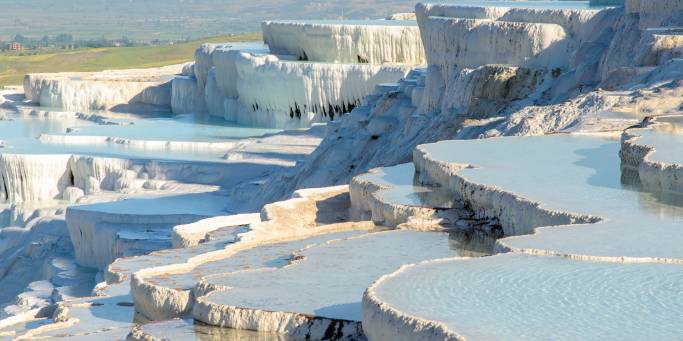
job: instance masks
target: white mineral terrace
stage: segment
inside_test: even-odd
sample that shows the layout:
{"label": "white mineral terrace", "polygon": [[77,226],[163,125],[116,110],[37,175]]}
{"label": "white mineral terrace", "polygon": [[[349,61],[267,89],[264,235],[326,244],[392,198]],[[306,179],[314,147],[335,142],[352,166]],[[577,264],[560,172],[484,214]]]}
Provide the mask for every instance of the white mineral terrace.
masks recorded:
{"label": "white mineral terrace", "polygon": [[561,255],[574,258],[613,261],[683,263],[683,252],[676,245],[680,243],[680,219],[683,209],[659,200],[657,196],[641,192],[621,182],[619,154],[620,145],[617,140],[596,137],[559,135],[552,137],[519,137],[474,141],[445,141],[418,147],[415,153],[416,166],[423,179],[444,185],[468,203],[481,216],[494,216],[499,218],[507,235],[535,233],[502,240],[501,245],[512,250],[545,255]]}
{"label": "white mineral terrace", "polygon": [[419,4],[416,9],[429,66],[438,66],[444,79],[448,78],[455,69],[476,67],[485,64],[506,64],[550,68],[565,68],[569,63],[569,52],[576,43],[584,39],[594,25],[591,21],[598,11],[558,9],[517,8],[495,7],[485,8],[445,5]]}
{"label": "white mineral terrace", "polygon": [[[199,265],[184,273],[167,273],[147,278],[146,282],[159,288],[166,288],[177,291],[194,291],[195,287],[203,277],[218,276],[235,272],[265,268],[273,268],[285,266],[290,262],[293,253],[309,245],[323,243],[328,240],[342,238],[362,233],[351,231],[326,234],[294,241],[270,244],[238,251],[227,258],[212,260]],[[145,313],[158,320],[189,313],[194,302],[190,301],[179,311],[175,312],[171,309],[161,309],[149,307],[145,304],[148,300],[147,296],[148,292],[136,290],[137,303]],[[205,251],[191,254],[186,252],[180,256],[186,258],[181,261],[176,261],[175,264],[180,264],[196,256],[213,251],[205,248],[217,243],[222,247],[213,247],[218,250],[229,246],[230,242],[224,239],[201,248]]]}
{"label": "white mineral terrace", "polygon": [[125,106],[127,110],[134,109],[143,109],[168,107],[171,103],[170,82],[174,75],[182,72],[183,65],[177,65],[154,69],[106,71],[95,73],[28,74],[24,80],[24,88],[27,99],[34,103],[49,107],[59,107],[69,111],[80,110],[105,110]]}
{"label": "white mineral terrace", "polygon": [[[270,223],[281,227],[281,232],[257,227],[261,220],[251,215],[240,215],[232,217],[210,218],[205,223],[225,227],[208,229],[204,237],[205,242],[197,247],[178,250],[164,250],[147,255],[119,259],[108,268],[105,275],[106,283],[101,284],[97,290],[99,297],[70,300],[60,303],[51,323],[38,319],[33,323],[44,323],[46,327],[34,330],[22,330],[19,325],[12,326],[12,332],[17,335],[46,337],[63,336],[97,339],[123,339],[134,326],[134,320],[146,316],[133,314],[133,304],[137,310],[149,309],[138,298],[133,299],[129,292],[133,275],[147,276],[158,268],[165,268],[169,271],[177,271],[186,266],[232,255],[230,248],[234,245],[235,250],[243,248],[250,254],[243,257],[239,254],[227,262],[225,272],[240,271],[248,268],[271,267],[277,264],[285,265],[289,262],[292,252],[305,247],[315,240],[297,241],[287,247],[285,242],[277,252],[277,247],[270,253],[261,251],[270,249],[266,244],[262,250],[258,243],[248,242],[253,238],[259,243],[271,238],[283,240],[309,235],[342,229],[355,229],[353,224],[328,227],[309,225],[319,219],[320,223],[336,221],[340,204],[349,206],[336,197],[344,192],[345,186],[338,188],[300,191],[296,198],[273,205],[265,214],[273,219]],[[373,224],[357,225],[362,231],[335,232],[317,237],[319,242],[360,234]],[[127,202],[106,204],[104,209],[97,206],[86,207],[89,212],[95,210],[106,213],[120,212]],[[307,212],[312,221],[308,221],[305,214],[292,220],[288,217],[290,212],[281,210],[299,207],[301,213]],[[126,210],[126,215],[139,222],[143,217],[140,212]],[[249,231],[248,225],[253,231],[246,233],[253,236],[238,243],[237,236]],[[169,207],[168,203],[156,210],[168,209],[181,212],[182,208]],[[167,309],[173,303],[174,297],[167,297]],[[177,239],[185,240],[187,234],[180,232]],[[205,275],[218,274],[221,270],[217,268]],[[178,226],[178,230],[183,230],[192,225]],[[328,207],[322,211],[317,211],[316,207]],[[156,212],[148,212],[148,217]],[[162,301],[152,301],[161,305]],[[228,263],[234,266],[232,271]],[[158,312],[165,315],[170,312]],[[141,297],[146,300],[150,297]]]}
{"label": "white mineral terrace", "polygon": [[[598,4],[593,5],[588,1],[578,1],[570,0],[566,1],[542,0],[517,0],[513,1],[505,0],[458,0],[457,2],[449,3],[445,6],[458,7],[493,7],[512,8],[535,9],[580,9],[603,8],[606,6]],[[474,10],[479,12],[481,10]],[[598,3],[601,0],[597,0]]]}
{"label": "white mineral terrace", "polygon": [[631,129],[628,132],[640,137],[635,141],[639,144],[655,148],[649,159],[654,162],[683,165],[683,154],[678,151],[676,147],[679,143],[683,142],[683,116],[667,116],[656,118],[651,127],[643,129]]}
{"label": "white mineral terrace", "polygon": [[3,177],[0,196],[7,203],[47,202],[63,199],[74,203],[83,196],[105,191],[132,192],[139,190],[172,189],[174,181],[227,186],[264,176],[270,172],[290,167],[310,153],[320,141],[323,127],[302,131],[279,132],[275,130],[240,127],[193,116],[147,118],[131,115],[123,119],[103,113],[93,122],[92,117],[62,114],[41,116],[15,114],[9,113],[0,123],[0,130],[4,136],[0,167]]}
{"label": "white mineral terrace", "polygon": [[352,64],[340,64],[284,61],[274,56],[248,56],[243,54],[236,59],[237,77],[236,84],[239,107],[236,113],[226,112],[227,117],[234,116],[234,121],[243,124],[262,126],[285,127],[291,126],[295,127],[308,126],[313,122],[326,121],[347,112],[360,103],[363,97],[371,93],[378,84],[397,81],[405,76],[411,68],[403,66]]}
{"label": "white mineral terrace", "polygon": [[[84,266],[103,270],[116,259],[138,255],[172,247],[173,227],[192,223],[202,219],[223,216],[239,206],[229,204],[226,188],[263,177],[272,172],[292,166],[319,143],[324,127],[283,132],[274,130],[234,126],[202,115],[171,116],[167,113],[141,114],[100,111],[83,114],[52,108],[27,107],[9,102],[16,111],[2,112],[2,194],[3,202],[2,213],[3,259],[1,265],[9,275],[4,278],[3,313],[0,335],[11,337],[39,334],[43,337],[68,336],[87,339],[122,339],[131,331],[134,316],[132,298],[129,294],[130,283],[126,280],[135,268],[111,278],[111,284],[100,290],[104,297],[76,298],[90,295],[95,282],[94,270],[76,270]],[[242,221],[259,221],[258,216],[248,215]],[[205,232],[200,240],[206,239],[212,228],[204,226]],[[50,313],[60,301],[56,315]],[[26,271],[36,267],[45,271]],[[21,298],[11,305],[14,297]],[[165,264],[160,260],[153,265]]]}
{"label": "white mineral terrace", "polygon": [[[10,113],[0,123],[4,153],[23,154],[64,154],[68,153],[117,157],[142,158],[177,159],[204,161],[216,161],[225,155],[227,151],[237,146],[238,142],[250,137],[257,137],[278,132],[280,130],[243,127],[231,124],[209,117],[199,117],[192,115],[180,115],[158,114],[148,118],[143,115],[124,115],[117,113],[101,112],[85,116],[63,113],[59,116],[52,114],[45,116],[16,114]],[[22,111],[32,107],[22,107]],[[40,113],[55,113],[50,111]]]}
{"label": "white mineral terrace", "polygon": [[23,94],[14,88],[0,90],[0,298],[0,339],[17,340],[399,340],[679,340],[683,326],[683,235],[682,70],[681,0],[486,1],[465,0],[449,4],[417,4],[415,13],[400,13],[383,20],[279,20],[262,23],[264,42],[204,44],[196,50],[194,63],[154,69],[26,75]]}
{"label": "white mineral terrace", "polygon": [[128,336],[127,340],[167,340],[190,341],[215,341],[228,340],[251,341],[285,341],[291,339],[281,334],[231,329],[211,326],[189,319],[173,319],[166,321],[149,323],[135,327]]}
{"label": "white mineral terrace", "polygon": [[683,141],[683,116],[663,116],[652,120],[643,128],[636,128],[627,130],[622,137],[622,166],[625,172],[631,171],[638,174],[637,181],[644,188],[652,191],[663,192],[683,193],[683,156],[678,145]]}
{"label": "white mineral terrace", "polygon": [[273,53],[294,55],[303,60],[349,63],[394,64],[421,65],[425,63],[425,57],[419,30],[415,21],[403,20],[381,20],[371,21],[365,20],[331,21],[320,20],[318,21],[268,21],[263,23],[264,40]]}
{"label": "white mineral terrace", "polygon": [[[559,257],[543,257],[520,254],[507,254],[474,259],[455,258],[426,262],[404,268],[379,280],[369,289],[364,302],[364,330],[372,340],[483,340],[504,339],[527,340],[590,340],[611,339],[634,340],[644,339],[673,340],[678,339],[683,321],[679,313],[683,307],[681,294],[683,279],[680,265],[626,264],[615,265],[609,263],[572,261]],[[375,324],[384,326],[375,329]]]}
{"label": "white mineral terrace", "polygon": [[[551,137],[494,139],[474,141],[445,141],[417,147],[415,161],[422,180],[441,185],[466,202],[480,217],[496,216],[508,234],[533,233],[529,235],[505,238],[498,241],[498,250],[512,253],[478,259],[455,258],[424,262],[405,267],[376,281],[365,294],[363,305],[363,325],[369,339],[420,340],[445,339],[459,340],[518,339],[541,340],[550,338],[571,340],[611,338],[630,339],[653,338],[662,340],[675,339],[683,321],[678,313],[683,303],[680,298],[683,282],[680,269],[683,257],[679,251],[681,206],[662,197],[642,192],[620,182],[619,143],[613,138],[559,135]],[[519,292],[524,292],[527,299],[519,300]]]}
{"label": "white mineral terrace", "polygon": [[424,56],[418,28],[414,22],[392,21],[338,21],[333,23],[307,22],[267,22],[263,24],[264,39],[268,47],[254,43],[220,44],[205,44],[196,52],[193,76],[179,76],[173,80],[171,106],[174,113],[207,111],[212,115],[241,124],[271,127],[305,127],[314,122],[327,121],[351,110],[380,83],[394,82],[405,76],[411,66],[423,64]]}
{"label": "white mineral terrace", "polygon": [[293,61],[290,55],[273,55],[258,44],[240,44],[212,45],[206,44],[197,50],[193,77],[180,76],[173,79],[172,110],[176,113],[182,113],[207,111],[212,115],[237,123],[270,127],[295,127],[308,126],[313,122],[329,120],[350,110],[359,103],[362,98],[372,92],[377,84],[397,81],[409,71],[410,66],[385,64],[368,65],[356,62],[344,64],[330,62],[306,61]]}
{"label": "white mineral terrace", "polygon": [[679,58],[683,57],[683,27],[664,27],[662,28],[650,28],[645,33],[649,35],[647,44],[645,45],[642,53],[643,57],[639,58],[638,63],[643,66],[660,64],[673,58]]}
{"label": "white mineral terrace", "polygon": [[359,217],[369,216],[375,223],[396,226],[410,222],[410,228],[432,229],[437,227],[428,227],[430,219],[439,219],[439,213],[437,209],[446,210],[454,206],[452,196],[441,192],[436,188],[432,188],[415,184],[414,177],[414,168],[412,164],[405,164],[392,167],[373,169],[370,173],[353,178],[350,186],[353,209],[355,215]]}
{"label": "white mineral terrace", "polygon": [[[185,224],[227,213],[224,201],[225,197],[218,192],[200,192],[151,197],[137,197],[113,202],[69,207],[66,214],[67,222],[77,261],[82,265],[103,270],[112,262],[118,258],[171,247],[171,227],[178,225]],[[145,245],[155,242],[159,245]]]}
{"label": "white mineral terrace", "polygon": [[683,9],[683,1],[679,0],[663,0],[656,2],[645,0],[625,0],[625,8],[628,13],[638,13],[641,18],[640,24],[642,28],[656,27],[660,25],[672,16]]}
{"label": "white mineral terrace", "polygon": [[[304,248],[308,245],[314,245],[332,240],[359,234],[362,232],[341,232],[322,235],[299,240],[272,244],[240,251],[226,259],[202,264],[187,272],[175,274],[168,273],[148,278],[149,282],[154,284],[171,288],[188,290],[193,288],[201,278],[207,275],[216,275],[244,270],[263,268],[263,267],[272,268],[281,267],[288,264],[293,253]],[[218,243],[226,244],[226,239],[219,239]],[[203,243],[203,247],[209,246]]]}
{"label": "white mineral terrace", "polygon": [[[310,245],[301,251],[295,253],[290,265],[277,269],[271,268],[241,271],[223,276],[214,276],[205,279],[203,285],[216,289],[199,300],[192,314],[198,320],[212,324],[237,328],[282,332],[302,337],[312,328],[303,317],[314,316],[339,322],[341,331],[337,337],[354,336],[353,321],[360,322],[360,299],[365,288],[379,275],[406,263],[452,255],[453,251],[449,249],[448,236],[443,234],[405,231],[391,231],[367,234]],[[253,322],[245,321],[238,322],[238,315],[254,315],[258,320]],[[217,319],[216,311],[235,311]],[[268,314],[267,310],[281,311],[281,314]],[[339,259],[346,260],[340,263]]]}

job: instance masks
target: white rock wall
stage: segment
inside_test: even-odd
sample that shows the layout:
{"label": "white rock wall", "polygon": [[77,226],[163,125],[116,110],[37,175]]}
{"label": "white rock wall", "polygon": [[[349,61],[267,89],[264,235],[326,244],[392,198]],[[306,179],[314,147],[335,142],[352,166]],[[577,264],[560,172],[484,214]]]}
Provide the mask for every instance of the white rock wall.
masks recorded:
{"label": "white rock wall", "polygon": [[243,225],[249,225],[261,222],[260,213],[252,213],[248,214],[241,214],[229,216],[219,216],[199,221],[191,224],[174,226],[172,234],[172,243],[175,248],[182,248],[195,247],[204,241],[208,234],[217,230],[228,227]]}
{"label": "white rock wall", "polygon": [[193,76],[177,76],[172,80],[171,109],[173,113],[180,114],[202,112],[205,108],[205,104],[202,91],[198,87],[196,78]]}
{"label": "white rock wall", "polygon": [[662,162],[652,161],[651,156],[656,152],[656,148],[640,142],[640,132],[644,130],[651,129],[651,125],[662,124],[660,123],[652,123],[644,128],[626,130],[622,135],[620,153],[622,172],[622,179],[628,182],[633,181],[635,184],[639,184],[643,189],[657,193],[672,193],[676,195],[683,193],[683,165],[674,163],[670,164]]}
{"label": "white rock wall", "polygon": [[0,201],[14,203],[46,201],[59,198],[63,190],[69,186],[71,181],[68,169],[69,155],[25,155],[3,154],[0,157],[0,174],[2,178],[0,185]]}
{"label": "white rock wall", "polygon": [[[268,50],[259,44],[251,43],[237,43],[209,44],[207,43],[200,46],[195,52],[195,62],[193,66],[193,75],[196,80],[199,91],[198,96],[203,97],[209,77],[209,73],[216,67],[218,68],[217,72],[219,75],[228,70],[222,67],[227,65],[220,63],[226,59],[224,54],[230,54],[230,50],[237,53],[240,51],[252,53],[264,53]],[[226,79],[230,79],[229,74],[225,74]]]}
{"label": "white rock wall", "polygon": [[[284,44],[279,53],[292,54],[284,49],[303,44],[312,44],[310,50],[323,55],[303,58],[318,61],[332,61],[328,63],[297,62],[269,55],[267,49],[254,43],[234,44],[205,44],[197,49],[193,67],[194,77],[178,76],[173,81],[171,104],[173,113],[207,112],[212,115],[240,124],[279,128],[307,127],[316,122],[327,121],[351,110],[380,83],[394,82],[405,76],[411,65],[424,64],[424,53],[417,26],[389,25],[317,25],[300,23],[268,22],[263,24],[265,39],[273,50],[278,51],[276,44]],[[402,66],[388,66],[372,65],[386,62],[402,64]],[[349,55],[343,58],[327,58],[341,52]],[[328,36],[320,36],[319,28],[327,31]],[[372,60],[363,57],[367,50]],[[354,64],[331,63],[347,61]]]}
{"label": "white rock wall", "polygon": [[415,11],[418,22],[426,20],[429,16],[436,17],[444,17],[470,19],[482,19],[497,20],[510,10],[509,8],[484,6],[480,7],[472,6],[460,6],[453,4],[443,4],[421,3],[416,5],[416,9]]}
{"label": "white rock wall", "polygon": [[207,108],[208,113],[213,116],[224,118],[226,117],[225,97],[217,82],[217,78],[216,73],[214,68],[209,73],[206,84],[205,89],[204,98]]}
{"label": "white rock wall", "polygon": [[237,72],[236,61],[243,52],[238,50],[219,48],[213,52],[212,59],[215,75],[217,75],[216,80],[218,88],[222,91],[222,95],[225,97],[235,98],[239,96],[237,89],[237,85],[236,81],[237,77]]}
{"label": "white rock wall", "polygon": [[208,78],[208,74],[212,67],[212,55],[215,49],[221,46],[220,44],[202,44],[195,52],[195,63],[193,69],[195,78],[196,78],[198,87],[201,91],[205,88],[206,82]]}
{"label": "white rock wall", "polygon": [[[55,277],[60,277],[53,271],[48,271],[52,262],[56,256],[65,256],[71,253],[72,249],[63,215],[50,215],[52,214],[28,220],[24,227],[19,228],[15,227],[3,228],[2,239],[0,246],[0,284],[3,289],[0,293],[0,303],[3,307],[0,313],[0,325],[5,333],[7,324],[14,319],[31,318],[38,314],[37,310],[52,303],[52,297],[57,298],[59,294],[48,281]],[[30,285],[31,281],[49,280],[42,282],[48,285]],[[61,277],[60,286],[74,285]],[[47,287],[45,292],[40,287]]]}
{"label": "white rock wall", "polygon": [[211,113],[241,124],[285,128],[307,127],[312,123],[331,119],[351,110],[355,106],[367,95],[371,93],[377,84],[394,82],[405,76],[410,68],[406,66],[393,66],[300,62],[284,61],[272,55],[257,55],[243,52],[215,50],[213,57],[216,68],[209,73],[205,95]]}
{"label": "white rock wall", "polygon": [[134,252],[135,247],[117,236],[126,227],[133,229],[145,229],[151,227],[163,227],[170,228],[176,225],[188,224],[209,217],[189,214],[171,214],[151,215],[112,213],[81,209],[76,206],[67,208],[66,220],[71,240],[73,244],[76,259],[79,265],[96,269],[103,270],[112,262],[118,258],[129,255],[130,251]]}
{"label": "white rock wall", "polygon": [[523,98],[532,94],[534,90],[542,81],[545,75],[545,71],[504,65],[488,65],[473,69],[465,69],[453,76],[453,79],[447,81],[447,86],[444,93],[441,109],[442,112],[453,112],[457,115],[470,118],[485,118],[495,115],[511,101]]}
{"label": "white rock wall", "polygon": [[662,65],[671,59],[683,57],[683,29],[651,29],[647,31],[640,45],[640,48],[636,56],[635,61],[636,65],[641,66],[651,66]]}
{"label": "white rock wall", "polygon": [[43,155],[21,154],[23,155],[3,154],[0,157],[0,172],[2,179],[0,186],[0,198],[4,201],[10,203],[36,202],[66,199],[72,197],[70,188],[78,188],[86,194],[90,194],[105,190],[125,190],[130,184],[133,177],[137,177],[137,173],[131,170],[134,164],[131,160],[80,156],[73,156],[69,154]]}
{"label": "white rock wall", "polygon": [[0,158],[0,201],[10,203],[38,202],[73,198],[74,188],[80,189],[87,195],[103,191],[111,191],[126,192],[139,189],[149,180],[159,180],[180,181],[197,184],[212,185],[216,184],[228,186],[263,175],[269,168],[255,170],[253,165],[225,163],[141,160],[134,161],[125,159],[62,154],[58,155],[24,155],[2,154]]}
{"label": "white rock wall", "polygon": [[418,4],[416,7],[416,16],[421,22],[429,17],[442,17],[468,19],[483,19],[497,21],[503,21],[527,23],[535,23],[556,24],[561,26],[566,29],[569,35],[574,36],[580,36],[590,30],[590,20],[600,11],[595,10],[551,9],[518,8],[508,7],[488,7],[460,6],[453,4]]}
{"label": "white rock wall", "polygon": [[274,54],[285,54],[297,56],[301,60],[344,63],[395,64],[420,65],[425,64],[425,58],[418,27],[414,25],[353,25],[267,21],[262,24],[264,40]]}
{"label": "white rock wall", "polygon": [[582,10],[560,9],[534,9],[512,8],[497,20],[502,21],[537,23],[554,24],[562,26],[566,30],[568,35],[574,38],[583,38],[586,34],[591,32],[594,28],[591,22],[599,11],[597,10]]}
{"label": "white rock wall", "polygon": [[423,40],[426,47],[429,64],[439,66],[444,79],[460,68],[472,68],[487,64],[509,64],[519,66],[527,66],[542,65],[549,68],[566,66],[568,52],[565,40],[566,32],[561,26],[552,24],[536,24],[479,20],[444,18],[431,18],[422,25]]}
{"label": "white rock wall", "polygon": [[494,186],[478,184],[469,181],[464,177],[460,176],[458,172],[471,166],[470,165],[444,162],[433,156],[422,146],[418,146],[413,153],[413,162],[422,182],[440,186],[451,193],[473,210],[477,219],[486,219],[494,216],[499,220],[505,234],[510,236],[534,233],[534,228],[542,226],[554,226],[574,224],[585,224],[598,222],[601,218],[590,216],[574,214],[546,209],[541,207],[538,203],[527,200],[512,193],[502,191]]}
{"label": "white rock wall", "polygon": [[239,102],[244,107],[252,109],[252,114],[241,115],[236,119],[240,123],[277,126],[307,126],[314,122],[333,118],[349,111],[350,107],[358,105],[365,95],[371,94],[377,84],[394,82],[404,77],[409,72],[409,67],[294,62],[282,61],[274,56],[244,56],[237,61]]}
{"label": "white rock wall", "polygon": [[31,88],[26,92],[33,95],[28,99],[47,107],[58,107],[68,111],[109,110],[121,105],[140,104],[147,104],[157,106],[168,106],[170,102],[170,85],[157,82],[120,82],[114,81],[80,80],[69,77],[61,77],[55,78],[51,75],[42,75],[30,74],[25,79],[25,87]]}
{"label": "white rock wall", "polygon": [[107,71],[90,73],[27,74],[24,79],[24,91],[28,100],[41,106],[58,107],[70,111],[105,110],[123,108],[131,110],[138,110],[150,107],[169,108],[171,104],[171,86],[170,81],[173,75],[183,71],[183,65],[172,66],[154,69]]}
{"label": "white rock wall", "polygon": [[625,3],[626,12],[632,14],[638,14],[640,17],[640,24],[641,28],[649,28],[658,27],[667,21],[669,18],[683,10],[683,0],[626,0]]}
{"label": "white rock wall", "polygon": [[[417,4],[416,13],[426,51],[429,66],[439,68],[442,80],[447,81],[463,68],[474,68],[487,64],[505,64],[537,68],[567,70],[579,66],[572,57],[579,52],[582,62],[592,61],[591,66],[599,64],[599,58],[592,55],[599,55],[606,47],[604,42],[592,43],[602,37],[601,31],[609,25],[610,16],[594,10],[542,9],[507,8],[485,7],[472,7],[452,5]],[[598,73],[583,67],[577,77],[584,77],[584,73]],[[446,86],[435,79],[427,79],[437,88]],[[429,78],[439,78],[430,69]],[[428,89],[427,93],[432,97],[439,98]],[[592,45],[581,45],[590,41]],[[594,82],[593,78],[585,82]]]}
{"label": "white rock wall", "polygon": [[386,20],[416,20],[416,17],[414,12],[406,12],[402,13],[395,13],[390,15],[386,17]]}
{"label": "white rock wall", "polygon": [[365,334],[369,340],[418,341],[430,341],[434,340],[453,341],[465,341],[465,338],[453,332],[443,323],[432,321],[417,317],[411,316],[383,302],[377,297],[376,288],[385,281],[398,273],[416,265],[405,265],[395,272],[381,277],[370,286],[365,292],[363,296],[361,309],[363,328]]}
{"label": "white rock wall", "polygon": [[74,156],[69,158],[69,170],[73,177],[73,186],[83,189],[85,194],[92,194],[104,190],[122,190],[122,179],[133,176],[127,172],[133,167],[133,162],[125,159],[107,158],[80,156]]}

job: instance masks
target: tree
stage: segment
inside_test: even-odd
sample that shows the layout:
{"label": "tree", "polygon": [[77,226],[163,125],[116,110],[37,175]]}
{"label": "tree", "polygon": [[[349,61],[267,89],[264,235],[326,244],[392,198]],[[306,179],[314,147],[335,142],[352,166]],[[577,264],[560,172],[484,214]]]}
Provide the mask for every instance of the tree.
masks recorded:
{"label": "tree", "polygon": [[26,37],[20,34],[17,34],[13,39],[13,41],[21,44],[25,44],[29,42],[29,39]]}
{"label": "tree", "polygon": [[73,36],[68,34],[58,34],[54,39],[55,43],[60,44],[72,44],[73,42]]}
{"label": "tree", "polygon": [[50,40],[49,36],[46,35],[42,37],[40,41],[40,45],[43,47],[48,47],[50,44]]}

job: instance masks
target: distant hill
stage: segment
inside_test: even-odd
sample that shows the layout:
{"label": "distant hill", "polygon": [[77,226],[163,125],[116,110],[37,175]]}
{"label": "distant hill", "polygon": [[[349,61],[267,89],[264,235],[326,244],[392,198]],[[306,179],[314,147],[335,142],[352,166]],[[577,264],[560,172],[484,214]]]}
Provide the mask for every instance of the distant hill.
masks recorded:
{"label": "distant hill", "polygon": [[394,12],[412,11],[417,0],[211,0],[29,0],[25,1],[9,0],[0,0],[0,40],[8,40],[16,34],[31,36],[56,35],[62,33],[73,35],[76,39],[119,38],[124,36],[136,40],[173,40],[189,38],[194,39],[225,34],[260,31],[260,22],[265,19],[300,19],[321,18],[336,19],[341,17],[358,19],[383,17]]}
{"label": "distant hill", "polygon": [[127,47],[94,48],[71,50],[41,50],[39,54],[33,55],[22,55],[15,53],[0,53],[0,90],[4,86],[22,84],[25,73],[44,73],[74,71],[99,71],[107,69],[121,69],[157,67],[193,61],[195,49],[202,43],[207,42],[211,43],[241,41],[257,41],[261,39],[261,34],[252,33],[228,36],[220,36],[171,45],[155,46]]}

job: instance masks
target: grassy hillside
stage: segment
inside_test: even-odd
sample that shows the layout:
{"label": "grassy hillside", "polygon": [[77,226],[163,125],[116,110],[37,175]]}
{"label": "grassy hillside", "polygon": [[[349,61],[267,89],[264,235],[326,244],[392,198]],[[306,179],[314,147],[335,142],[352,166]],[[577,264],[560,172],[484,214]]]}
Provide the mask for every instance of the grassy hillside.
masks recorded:
{"label": "grassy hillside", "polygon": [[36,55],[22,55],[15,53],[0,53],[0,87],[7,85],[21,85],[25,73],[79,71],[98,71],[106,69],[121,69],[155,67],[181,63],[193,60],[195,50],[202,42],[228,42],[261,40],[261,35],[255,33],[207,38],[180,44],[159,46],[99,48],[95,49],[63,50],[43,51]]}
{"label": "grassy hillside", "polygon": [[261,21],[273,19],[335,19],[342,17],[354,19],[383,17],[394,12],[412,11],[417,0],[261,0],[255,1],[233,0],[131,0],[123,1],[101,0],[0,0],[0,40],[8,40],[16,34],[40,37],[44,35],[71,34],[77,39],[96,39],[101,37],[116,39],[126,36],[132,40],[181,40],[187,37],[193,39],[230,33],[255,32],[259,30]]}

